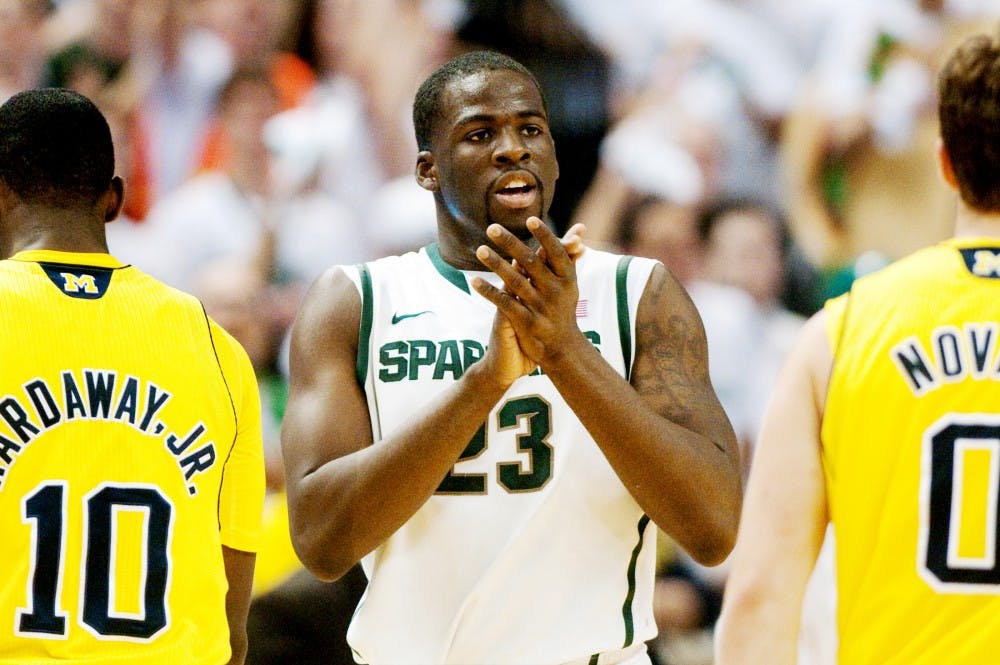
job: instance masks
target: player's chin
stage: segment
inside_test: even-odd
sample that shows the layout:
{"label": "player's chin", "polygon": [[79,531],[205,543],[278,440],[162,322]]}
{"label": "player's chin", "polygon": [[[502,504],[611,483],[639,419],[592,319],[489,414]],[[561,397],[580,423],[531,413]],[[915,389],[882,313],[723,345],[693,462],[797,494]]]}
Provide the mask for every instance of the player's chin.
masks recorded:
{"label": "player's chin", "polygon": [[528,228],[527,223],[528,219],[534,217],[544,219],[541,210],[533,208],[531,209],[524,209],[514,210],[504,209],[492,211],[491,217],[490,221],[501,225],[519,239],[527,241],[533,239],[533,235]]}

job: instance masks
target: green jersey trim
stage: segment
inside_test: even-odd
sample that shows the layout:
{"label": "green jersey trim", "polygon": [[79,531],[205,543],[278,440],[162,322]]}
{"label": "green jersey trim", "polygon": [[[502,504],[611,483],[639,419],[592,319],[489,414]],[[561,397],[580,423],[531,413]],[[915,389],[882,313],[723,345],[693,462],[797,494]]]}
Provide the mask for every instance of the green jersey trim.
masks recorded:
{"label": "green jersey trim", "polygon": [[431,243],[425,247],[425,251],[433,266],[442,277],[452,284],[466,293],[471,295],[471,291],[468,285],[465,275],[459,270],[448,264],[441,256],[438,243]]}
{"label": "green jersey trim", "polygon": [[633,257],[629,256],[622,256],[618,263],[616,271],[616,296],[619,334],[622,351],[626,381],[630,380],[632,360],[632,341],[630,316],[628,303],[627,280],[629,266]]}
{"label": "green jersey trim", "polygon": [[645,531],[650,519],[645,513],[637,524],[638,536],[638,541],[632,553],[627,573],[628,590],[622,611],[625,625],[625,640],[622,648],[631,646],[634,640],[634,627],[633,602],[636,589],[636,570],[638,558],[643,546]]}
{"label": "green jersey trim", "polygon": [[356,375],[359,386],[365,386],[369,361],[374,306],[372,280],[369,268],[364,263],[358,266],[361,287],[362,303],[356,366]]}

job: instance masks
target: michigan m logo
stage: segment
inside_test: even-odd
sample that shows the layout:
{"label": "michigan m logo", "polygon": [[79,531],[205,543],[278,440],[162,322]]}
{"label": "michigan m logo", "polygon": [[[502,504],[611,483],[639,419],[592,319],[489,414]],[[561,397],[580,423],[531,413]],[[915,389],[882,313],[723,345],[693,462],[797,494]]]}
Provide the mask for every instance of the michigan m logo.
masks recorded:
{"label": "michigan m logo", "polygon": [[63,279],[63,290],[68,293],[82,293],[96,295],[100,292],[95,281],[95,277],[90,274],[76,274],[67,272],[63,272],[59,274]]}
{"label": "michigan m logo", "polygon": [[78,266],[74,264],[39,262],[40,266],[55,287],[65,296],[77,299],[98,299],[103,297],[108,289],[114,269],[100,266]]}
{"label": "michigan m logo", "polygon": [[1000,247],[986,247],[980,246],[976,247],[960,248],[959,251],[969,272],[978,277],[992,279],[1000,279]]}
{"label": "michigan m logo", "polygon": [[974,261],[971,269],[974,274],[985,277],[996,276],[1000,275],[1000,254],[990,250],[980,249],[975,251],[973,255]]}

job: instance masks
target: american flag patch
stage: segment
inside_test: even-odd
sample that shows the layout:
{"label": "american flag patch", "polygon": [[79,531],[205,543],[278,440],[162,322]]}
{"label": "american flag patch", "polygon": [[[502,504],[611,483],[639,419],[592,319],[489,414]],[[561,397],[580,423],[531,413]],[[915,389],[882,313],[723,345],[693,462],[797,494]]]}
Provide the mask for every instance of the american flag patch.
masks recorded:
{"label": "american flag patch", "polygon": [[575,313],[576,318],[581,318],[587,316],[587,312],[588,300],[582,299],[577,301]]}

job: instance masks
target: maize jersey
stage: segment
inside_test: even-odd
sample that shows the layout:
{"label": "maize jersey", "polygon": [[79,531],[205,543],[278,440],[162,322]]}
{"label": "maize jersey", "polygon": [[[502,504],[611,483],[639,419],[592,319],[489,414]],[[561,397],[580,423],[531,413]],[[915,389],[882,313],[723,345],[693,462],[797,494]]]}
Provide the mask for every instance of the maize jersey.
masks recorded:
{"label": "maize jersey", "polygon": [[105,254],[26,251],[0,263],[0,534],[0,662],[46,663],[67,659],[85,663],[225,663],[230,654],[225,604],[226,585],[221,545],[248,552],[257,549],[264,485],[258,390],[249,359],[237,342],[207,317],[198,301]]}
{"label": "maize jersey", "polygon": [[1000,470],[1000,356],[996,345],[1000,331],[1000,239],[955,239],[924,249],[874,274],[857,280],[849,293],[827,304],[834,359],[822,429],[822,450],[830,515],[836,535],[840,662],[855,665],[982,664],[1000,659],[1000,563],[997,559]]}

